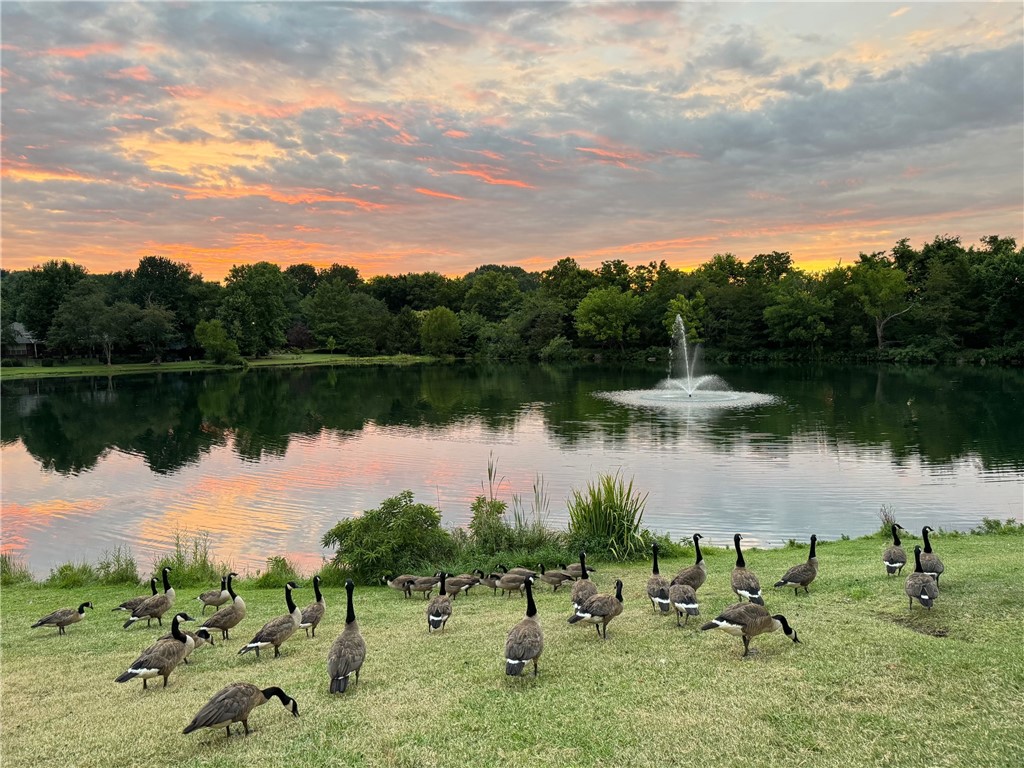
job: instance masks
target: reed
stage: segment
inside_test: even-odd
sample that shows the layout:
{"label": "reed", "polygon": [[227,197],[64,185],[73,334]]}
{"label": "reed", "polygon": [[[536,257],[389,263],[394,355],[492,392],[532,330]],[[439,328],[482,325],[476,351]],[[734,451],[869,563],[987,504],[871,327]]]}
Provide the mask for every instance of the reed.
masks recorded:
{"label": "reed", "polygon": [[19,557],[12,553],[0,553],[0,585],[5,586],[29,582],[33,580],[31,572],[28,568],[27,564]]}
{"label": "reed", "polygon": [[618,471],[615,475],[601,474],[595,482],[588,483],[586,492],[573,489],[567,503],[570,537],[590,551],[603,553],[616,560],[636,559],[646,552],[647,544],[641,524],[647,495],[634,490],[632,478],[627,484]]}

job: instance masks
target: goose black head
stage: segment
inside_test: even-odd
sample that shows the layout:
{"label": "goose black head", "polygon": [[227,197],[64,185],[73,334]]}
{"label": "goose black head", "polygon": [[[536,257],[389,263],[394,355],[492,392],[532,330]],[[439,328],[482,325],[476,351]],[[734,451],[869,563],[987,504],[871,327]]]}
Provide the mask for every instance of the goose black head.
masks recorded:
{"label": "goose black head", "polygon": [[196,635],[204,640],[212,646],[215,646],[214,640],[208,629],[204,627],[200,627],[200,628],[196,630]]}
{"label": "goose black head", "polygon": [[78,614],[84,614],[84,609],[87,608],[93,609],[94,607],[91,601],[87,602],[81,603],[78,609]]}
{"label": "goose black head", "polygon": [[354,581],[350,578],[346,579],[345,586],[346,590],[352,591],[351,590],[355,588],[354,587]]}
{"label": "goose black head", "polygon": [[791,639],[794,643],[798,643],[802,642],[798,638],[796,631],[790,626],[786,618],[783,615],[779,614],[771,617],[779,622],[785,635]]}
{"label": "goose black head", "polygon": [[276,696],[281,701],[282,705],[289,709],[295,718],[299,716],[297,702],[286,694],[281,688],[274,686],[262,690],[261,692],[266,700]]}
{"label": "goose black head", "polygon": [[289,581],[286,585],[286,589],[289,590],[293,590],[298,588],[297,584],[293,581]]}
{"label": "goose black head", "polygon": [[702,534],[696,533],[695,533],[692,538],[696,541],[703,538]]}
{"label": "goose black head", "polygon": [[174,618],[181,622],[194,621],[196,620],[185,612],[181,612],[176,614]]}

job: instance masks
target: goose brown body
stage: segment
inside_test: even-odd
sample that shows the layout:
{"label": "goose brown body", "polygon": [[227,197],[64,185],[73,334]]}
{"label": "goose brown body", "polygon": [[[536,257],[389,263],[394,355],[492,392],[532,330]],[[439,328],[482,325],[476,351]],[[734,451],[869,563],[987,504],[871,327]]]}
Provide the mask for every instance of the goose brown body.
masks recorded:
{"label": "goose brown body", "polygon": [[763,606],[752,603],[738,603],[728,607],[720,613],[718,617],[702,626],[703,631],[719,629],[742,638],[744,645],[744,657],[750,653],[749,644],[751,639],[761,634],[773,632],[780,629],[795,643],[799,642],[796,631],[792,629],[785,617],[780,614],[772,615]]}
{"label": "goose brown body", "polygon": [[623,585],[621,580],[616,580],[616,594],[597,594],[587,599],[568,619],[568,623],[573,624],[580,622],[590,623],[594,625],[599,635],[607,640],[607,625],[617,616],[622,613],[623,607],[622,589]]}
{"label": "goose brown body", "polygon": [[597,588],[593,581],[589,579],[588,573],[591,569],[586,566],[585,558],[585,552],[580,552],[580,562],[578,565],[581,574],[578,579],[573,585],[571,593],[571,598],[574,612],[587,600],[598,593]]}
{"label": "goose brown body", "polygon": [[204,621],[201,626],[213,630],[220,630],[223,640],[229,640],[229,631],[240,623],[245,617],[247,612],[244,600],[234,592],[232,580],[237,574],[232,572],[227,575],[227,589],[231,598],[231,604],[226,608],[218,611],[212,616]]}
{"label": "goose brown body", "polygon": [[704,584],[707,576],[707,571],[703,556],[701,551],[699,542],[702,537],[698,532],[692,537],[694,542],[695,552],[695,564],[679,571],[669,584],[671,585],[687,585],[696,591]]}
{"label": "goose brown body", "polygon": [[221,586],[219,590],[210,590],[202,593],[195,599],[203,603],[202,613],[205,613],[206,608],[212,606],[218,609],[232,600],[226,588],[226,576],[222,576],[221,582]]}
{"label": "goose brown body", "polygon": [[313,585],[315,598],[314,602],[302,609],[300,623],[299,627],[305,629],[307,637],[310,635],[310,630],[312,630],[312,637],[315,637],[316,628],[325,615],[326,603],[321,592],[320,587],[321,579],[319,575],[313,577]]}
{"label": "goose brown body", "polygon": [[677,626],[680,626],[680,617],[685,613],[687,617],[685,622],[688,622],[689,617],[699,615],[699,604],[696,591],[693,587],[687,584],[671,584],[668,591],[668,595],[670,604],[677,614]]}
{"label": "goose brown body", "polygon": [[168,677],[195,647],[194,637],[187,634],[180,629],[179,623],[194,620],[185,613],[178,613],[173,617],[171,637],[160,639],[144,650],[130,666],[128,670],[115,678],[115,682],[122,683],[138,678],[143,679],[143,689],[147,688],[148,679],[163,676],[164,687],[168,687]]}
{"label": "goose brown body", "polygon": [[525,617],[509,631],[505,646],[505,662],[506,676],[521,676],[528,663],[532,662],[534,677],[538,675],[538,661],[543,652],[544,641],[542,629],[537,618],[537,611],[532,589],[535,577],[528,577],[525,583],[527,606]]}
{"label": "goose brown body", "polygon": [[793,587],[795,595],[801,587],[805,589],[805,593],[809,593],[808,586],[816,578],[818,571],[818,560],[816,554],[816,535],[812,535],[810,541],[810,553],[807,561],[790,568],[779,581],[774,584],[775,588],[784,587]]}
{"label": "goose brown body", "polygon": [[390,575],[386,575],[381,579],[389,588],[403,592],[406,598],[411,597],[411,586],[419,577],[409,574],[404,574],[396,577]]}
{"label": "goose brown body", "polygon": [[31,625],[31,628],[48,626],[57,627],[59,636],[66,634],[66,627],[83,619],[85,608],[93,608],[92,602],[84,602],[77,608],[61,608],[41,618]]}
{"label": "goose brown body", "polygon": [[162,615],[172,608],[175,600],[175,590],[170,586],[168,574],[172,569],[168,567],[163,567],[162,574],[164,593],[151,596],[138,605],[132,612],[131,617],[124,623],[123,628],[127,629],[137,622],[143,619],[147,619],[147,628],[154,617],[158,620],[158,624],[162,626]]}
{"label": "goose brown body", "polygon": [[737,561],[731,575],[731,589],[738,597],[741,603],[745,597],[752,603],[763,606],[764,603],[758,578],[753,572],[747,569],[740,546],[741,534],[734,534],[734,544],[737,554]]}
{"label": "goose brown body", "polygon": [[901,573],[902,569],[907,564],[907,556],[901,545],[901,541],[899,537],[898,530],[904,530],[899,524],[892,524],[892,530],[893,544],[884,551],[882,557],[882,561],[886,568],[887,574],[891,575]]}
{"label": "goose brown body", "polygon": [[924,541],[924,547],[921,557],[921,563],[923,572],[935,579],[937,585],[940,577],[944,571],[944,565],[941,560],[933,551],[931,546],[929,534],[934,531],[930,527],[926,526],[922,530],[922,534]]}
{"label": "goose brown body", "polygon": [[408,589],[412,591],[424,593],[424,599],[428,599],[433,589],[439,582],[438,576],[430,576],[426,577],[415,577],[414,581],[408,584]]}
{"label": "goose brown body", "polygon": [[909,608],[912,608],[915,598],[925,608],[930,609],[939,595],[937,580],[923,570],[923,560],[921,546],[916,546],[914,550],[915,556],[915,571],[908,575],[905,585],[905,593],[909,599]]}
{"label": "goose brown body", "polygon": [[566,583],[572,583],[576,579],[565,570],[547,570],[543,564],[538,564],[538,568],[540,572],[540,580],[552,586],[552,591],[556,592],[559,587]]}
{"label": "goose brown body", "polygon": [[428,623],[428,633],[434,630],[443,630],[452,613],[452,601],[451,596],[447,594],[446,585],[446,581],[448,574],[442,572],[440,575],[440,594],[431,600],[426,610],[426,615]]}
{"label": "goose brown body", "polygon": [[354,610],[353,598],[354,582],[349,578],[345,584],[347,595],[347,611],[345,628],[333,642],[328,654],[327,663],[330,682],[329,689],[330,693],[344,693],[347,689],[350,675],[354,674],[358,683],[360,670],[366,656],[366,646],[359,629]]}
{"label": "goose brown body", "polygon": [[229,738],[231,724],[241,722],[245,730],[245,735],[249,734],[248,719],[253,709],[267,702],[270,698],[277,696],[285,707],[290,709],[293,716],[298,717],[297,703],[277,687],[266,688],[262,690],[251,684],[242,682],[237,682],[229,685],[219,691],[203,706],[183,732],[187,734],[202,728],[214,728],[225,727]]}
{"label": "goose brown body", "polygon": [[298,587],[294,582],[289,582],[285,587],[285,593],[288,612],[267,622],[263,626],[250,642],[241,648],[238,653],[242,655],[254,650],[258,659],[260,650],[271,645],[274,649],[275,658],[280,656],[280,646],[292,636],[301,623],[301,614],[294,602],[291,592]]}
{"label": "goose brown body", "polygon": [[151,594],[138,596],[125,601],[111,611],[122,611],[131,612],[150,597],[158,594],[157,589],[157,580],[155,577],[150,579],[150,584]]}

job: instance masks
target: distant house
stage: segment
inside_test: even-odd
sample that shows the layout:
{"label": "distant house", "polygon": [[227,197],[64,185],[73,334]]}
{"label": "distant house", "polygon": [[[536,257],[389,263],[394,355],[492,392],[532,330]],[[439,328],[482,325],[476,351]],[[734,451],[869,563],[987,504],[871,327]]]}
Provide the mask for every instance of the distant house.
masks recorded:
{"label": "distant house", "polygon": [[3,357],[21,358],[30,357],[38,357],[39,348],[43,346],[43,342],[38,342],[22,323],[15,322],[10,324],[10,336],[14,339],[10,344],[4,342],[2,352]]}

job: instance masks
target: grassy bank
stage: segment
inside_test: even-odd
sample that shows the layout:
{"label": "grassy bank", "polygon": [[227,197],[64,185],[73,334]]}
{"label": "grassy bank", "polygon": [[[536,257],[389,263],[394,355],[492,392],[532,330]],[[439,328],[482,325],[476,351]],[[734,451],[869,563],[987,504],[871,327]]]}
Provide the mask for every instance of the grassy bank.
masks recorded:
{"label": "grassy bank", "polygon": [[[820,575],[807,596],[766,588],[768,609],[787,615],[803,642],[795,646],[778,632],[752,641],[759,653],[741,661],[741,641],[720,632],[698,632],[699,621],[677,630],[674,617],[654,616],[644,592],[650,566],[598,563],[597,584],[609,592],[617,576],[625,581],[625,608],[602,643],[590,627],[567,626],[568,592],[541,586],[537,602],[547,641],[538,680],[511,680],[502,674],[505,633],[523,615],[524,601],[479,591],[458,599],[446,632],[427,636],[423,599],[406,600],[386,588],[357,588],[356,609],[369,652],[360,683],[342,698],[328,696],[325,660],[328,647],[343,625],[344,590],[327,589],[328,613],[315,640],[298,633],[283,646],[282,659],[239,657],[237,651],[267,619],[285,612],[282,591],[239,586],[250,613],[225,644],[196,651],[193,664],[176,670],[167,689],[112,682],[160,630],[121,630],[123,615],[109,609],[138,590],[108,587],[62,590],[31,584],[6,587],[2,595],[2,723],[0,749],[5,767],[37,765],[40,755],[60,755],[62,764],[81,766],[182,763],[189,765],[589,766],[714,764],[951,766],[1016,764],[1024,738],[1024,656],[1021,652],[1019,596],[1024,536],[937,537],[933,543],[947,565],[934,610],[907,609],[902,578],[886,578],[879,558],[886,542],[879,537],[819,544]],[[251,737],[225,739],[223,730],[183,736],[180,731],[212,693],[231,681],[280,686],[299,701],[300,718],[293,720],[275,700],[254,712]],[[727,549],[707,548],[708,581],[700,591],[702,622],[733,601],[728,582],[734,558]],[[804,547],[748,553],[748,565],[769,585],[808,552]],[[28,629],[32,621],[56,608],[91,599],[97,608],[60,638],[54,629]],[[178,604],[198,616],[196,590],[182,591]],[[662,572],[670,575],[690,559],[663,561]],[[313,600],[306,582],[296,596],[301,606]]]}
{"label": "grassy bank", "polygon": [[[165,372],[212,371],[237,369],[237,366],[218,365],[202,360],[160,363],[119,364],[110,366],[99,364],[69,364],[44,367],[38,365],[23,367],[0,368],[0,381],[10,381],[28,379],[91,376],[103,377],[130,374]],[[247,360],[248,367],[296,367],[330,365],[403,365],[435,361],[432,357],[407,355],[356,357],[339,354],[320,354],[302,353],[298,354],[282,354]]]}

